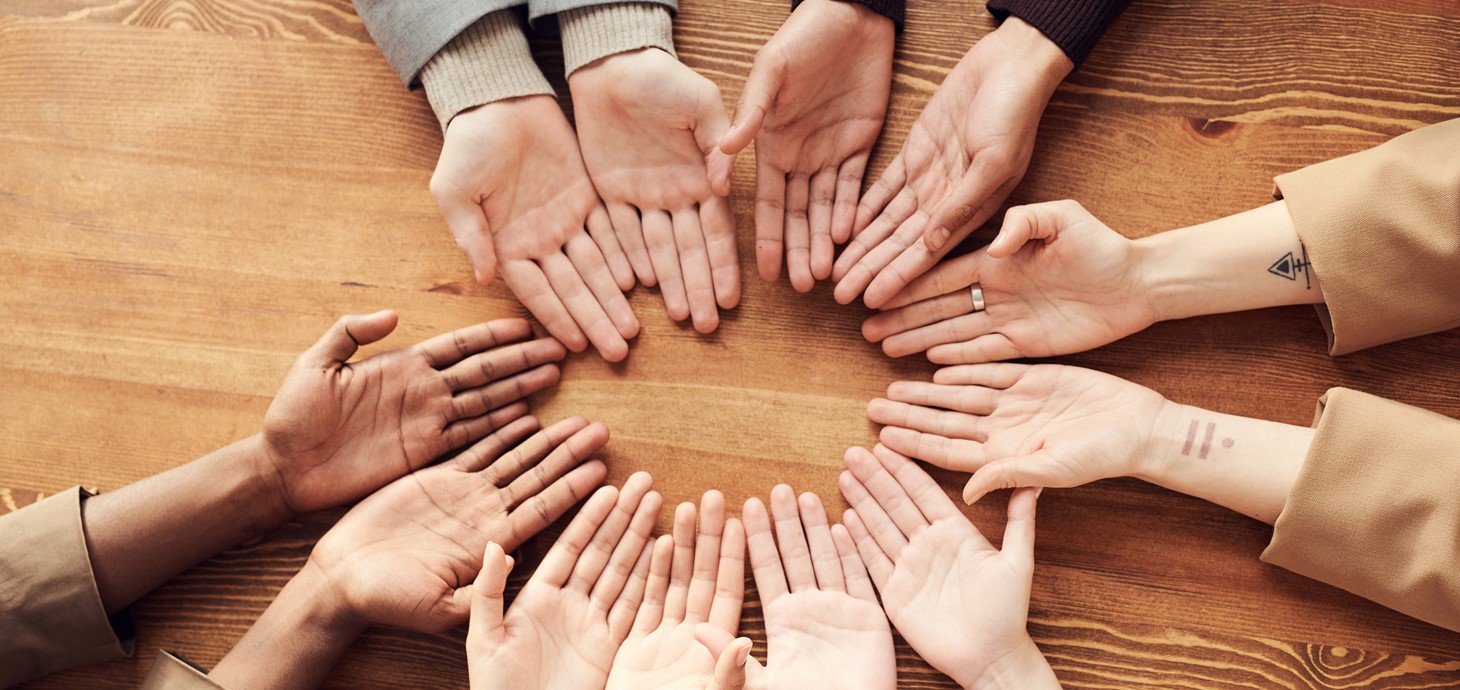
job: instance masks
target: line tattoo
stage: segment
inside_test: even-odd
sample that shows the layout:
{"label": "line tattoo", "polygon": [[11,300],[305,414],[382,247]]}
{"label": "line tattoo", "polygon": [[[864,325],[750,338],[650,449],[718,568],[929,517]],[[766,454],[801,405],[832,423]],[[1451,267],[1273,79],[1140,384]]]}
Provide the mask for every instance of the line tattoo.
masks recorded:
{"label": "line tattoo", "polygon": [[[1196,455],[1198,459],[1207,459],[1210,452],[1215,434],[1215,422],[1207,422],[1203,431],[1199,420],[1193,419],[1189,425],[1185,441],[1181,451],[1183,456],[1190,456],[1195,446],[1198,433],[1202,431],[1202,440]],[[1230,448],[1234,445],[1234,440],[1229,437],[1223,437],[1220,442],[1221,447],[1225,449]]]}
{"label": "line tattoo", "polygon": [[1310,261],[1306,249],[1306,245],[1300,241],[1300,252],[1296,255],[1291,250],[1268,267],[1267,272],[1290,281],[1296,282],[1298,274],[1302,274],[1305,284],[1305,289],[1311,289]]}

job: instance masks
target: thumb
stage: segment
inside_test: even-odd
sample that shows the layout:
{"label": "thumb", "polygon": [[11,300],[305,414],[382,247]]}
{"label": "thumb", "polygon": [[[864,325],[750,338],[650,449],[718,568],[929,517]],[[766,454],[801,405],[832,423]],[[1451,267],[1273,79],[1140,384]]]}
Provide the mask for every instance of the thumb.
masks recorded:
{"label": "thumb", "polygon": [[1007,519],[1004,536],[1001,546],[1001,553],[1032,570],[1033,564],[1033,552],[1036,532],[1035,525],[1036,504],[1042,488],[1026,488],[1015,489],[1009,500],[1007,510]]}
{"label": "thumb", "polygon": [[752,643],[748,638],[741,637],[736,639],[723,649],[718,658],[711,683],[707,686],[707,690],[745,690],[747,683],[747,664]]}
{"label": "thumb", "polygon": [[485,286],[494,279],[497,262],[489,224],[485,213],[480,204],[461,199],[444,199],[437,199],[445,219],[452,232],[458,246],[467,257],[474,270],[474,278],[480,284]]}
{"label": "thumb", "polygon": [[763,52],[753,65],[735,112],[734,121],[720,143],[720,151],[733,156],[742,151],[757,135],[784,79],[786,63],[778,57],[769,57]]}
{"label": "thumb", "polygon": [[337,320],[316,343],[300,357],[300,362],[306,362],[311,366],[323,367],[345,363],[358,351],[359,347],[378,341],[392,332],[398,323],[398,317],[394,311],[383,310],[367,315],[346,315]]}
{"label": "thumb", "polygon": [[507,577],[514,563],[512,558],[506,555],[502,547],[494,542],[490,542],[486,548],[481,569],[472,586],[469,634],[482,634],[502,627],[504,616],[504,602]]}
{"label": "thumb", "polygon": [[965,503],[971,505],[992,491],[1025,487],[1070,486],[1085,482],[1076,478],[1073,482],[1069,476],[1062,476],[1058,465],[1050,460],[1044,450],[1029,455],[1004,457],[987,463],[974,472],[964,488],[963,497]]}
{"label": "thumb", "polygon": [[1010,179],[996,166],[976,156],[973,165],[959,181],[955,188],[936,208],[924,230],[923,239],[928,251],[937,252],[946,248],[955,233],[965,236],[978,223],[983,222],[1002,199],[997,193],[1004,187],[1012,187]]}
{"label": "thumb", "polygon": [[729,119],[725,112],[720,89],[706,78],[704,88],[699,100],[693,132],[698,146],[705,156],[709,183],[716,195],[725,196],[729,194],[730,177],[732,172],[735,158],[720,150],[719,146],[730,127]]}
{"label": "thumb", "polygon": [[1030,241],[1052,239],[1062,230],[1087,217],[1093,218],[1082,206],[1072,201],[1057,201],[1009,208],[999,232],[986,251],[991,258],[1008,258]]}

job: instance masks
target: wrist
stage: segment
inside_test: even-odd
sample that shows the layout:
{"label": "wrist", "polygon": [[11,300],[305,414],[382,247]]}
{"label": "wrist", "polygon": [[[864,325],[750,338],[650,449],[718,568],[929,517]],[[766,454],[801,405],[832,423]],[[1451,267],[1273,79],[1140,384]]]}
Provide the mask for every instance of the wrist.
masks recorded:
{"label": "wrist", "polygon": [[281,632],[296,633],[347,645],[370,625],[348,604],[333,578],[310,558],[282,590],[270,608],[279,607],[278,621],[281,625]]}
{"label": "wrist", "polygon": [[[1188,442],[1190,420],[1195,418],[1197,411],[1189,406],[1162,399],[1162,404],[1152,421],[1148,436],[1135,460],[1133,470],[1129,476],[1160,486],[1169,486],[1174,469],[1171,464],[1179,458],[1186,457],[1179,452]],[[1202,439],[1192,439],[1189,443],[1196,444]]]}
{"label": "wrist", "polygon": [[263,434],[259,433],[238,442],[242,455],[241,460],[233,464],[239,474],[236,497],[230,502],[243,508],[246,513],[244,517],[249,523],[257,525],[256,533],[261,534],[271,530],[297,515],[290,501],[283,469],[283,459],[267,444]]}
{"label": "wrist", "polygon": [[991,35],[1007,45],[1006,55],[1017,64],[1019,69],[1032,76],[1043,88],[1047,96],[1053,93],[1058,84],[1074,70],[1074,64],[1057,44],[1032,25],[1015,16],[1009,16]]}
{"label": "wrist", "polygon": [[1013,650],[1003,655],[987,666],[974,678],[959,681],[960,686],[966,690],[1043,690],[1060,687],[1048,662],[1027,633],[1018,646]]}
{"label": "wrist", "polygon": [[667,8],[658,5],[636,2],[629,2],[590,6],[566,10],[558,14],[564,54],[565,74],[570,78],[582,68],[608,57],[643,49],[660,49],[672,56],[675,55],[672,32],[672,22]]}

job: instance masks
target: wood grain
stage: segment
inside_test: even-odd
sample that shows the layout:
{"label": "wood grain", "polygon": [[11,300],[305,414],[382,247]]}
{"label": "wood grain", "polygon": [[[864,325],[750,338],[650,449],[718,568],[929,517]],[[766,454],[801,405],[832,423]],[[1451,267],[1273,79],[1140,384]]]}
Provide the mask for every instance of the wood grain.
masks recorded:
{"label": "wood grain", "polygon": [[[345,0],[0,0],[0,506],[3,513],[76,483],[111,490],[254,432],[288,362],[340,313],[398,309],[401,330],[373,352],[486,318],[525,313],[501,285],[475,286],[425,188],[441,138],[424,98],[398,83]],[[1128,236],[1146,235],[1265,203],[1273,175],[1375,145],[1392,135],[1460,114],[1460,4],[1444,0],[1367,3],[1348,0],[1137,1],[1054,99],[1041,124],[1036,158],[1011,203],[1074,197]],[[1046,494],[1042,506],[1030,628],[1068,688],[1460,688],[1460,637],[1258,561],[1271,529],[1227,511],[1128,479]],[[691,500],[714,485],[735,505],[784,481],[840,505],[834,482],[842,449],[876,439],[862,406],[894,379],[926,378],[934,368],[919,359],[889,360],[859,336],[862,308],[836,306],[825,285],[804,296],[746,273],[745,300],[709,338],[669,322],[656,292],[638,288],[630,299],[645,326],[626,363],[611,366],[589,355],[570,359],[563,384],[534,400],[545,420],[581,414],[608,422],[614,438],[604,455],[613,481],[646,468],[669,502]],[[1443,333],[1330,359],[1312,310],[1291,308],[1163,323],[1118,344],[1061,360],[1125,376],[1180,401],[1234,413],[1306,425],[1323,390],[1342,384],[1460,418],[1460,333]],[[141,631],[136,658],[50,675],[27,688],[114,688],[140,683],[157,648],[173,649],[208,668],[249,626],[340,513],[314,514],[193,568],[136,605]],[[885,167],[923,105],[966,48],[994,26],[978,1],[913,2],[898,47],[892,106],[872,171]],[[715,81],[733,105],[756,51],[787,15],[782,0],[683,3],[675,33],[682,60]],[[329,688],[466,687],[462,630],[441,637],[372,629],[330,677]],[[750,260],[753,156],[743,156],[734,178],[743,260]],[[901,687],[954,688],[899,641]],[[1001,534],[1003,498],[996,496],[967,511],[986,534]],[[561,55],[554,39],[535,36],[532,48],[561,91]],[[762,612],[752,594],[744,627],[763,652]],[[536,563],[553,532],[523,547],[524,565]],[[934,475],[953,493],[963,478],[939,471]]]}

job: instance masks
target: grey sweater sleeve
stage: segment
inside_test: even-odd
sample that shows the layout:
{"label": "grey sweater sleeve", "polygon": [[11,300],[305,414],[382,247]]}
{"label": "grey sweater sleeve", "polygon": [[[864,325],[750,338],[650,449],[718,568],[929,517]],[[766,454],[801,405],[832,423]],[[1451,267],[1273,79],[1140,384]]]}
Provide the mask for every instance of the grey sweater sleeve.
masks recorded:
{"label": "grey sweater sleeve", "polygon": [[380,48],[394,71],[409,86],[417,85],[422,67],[457,35],[486,15],[499,10],[526,4],[526,0],[354,0],[355,7],[367,30]]}

